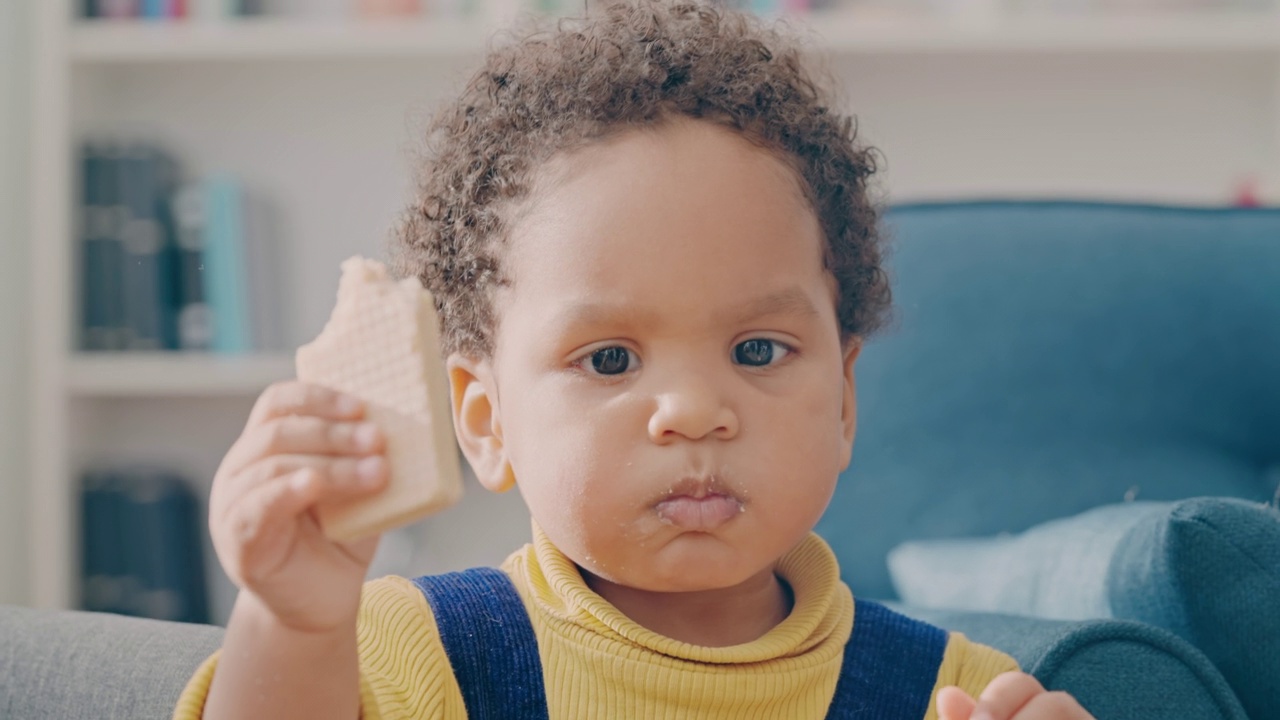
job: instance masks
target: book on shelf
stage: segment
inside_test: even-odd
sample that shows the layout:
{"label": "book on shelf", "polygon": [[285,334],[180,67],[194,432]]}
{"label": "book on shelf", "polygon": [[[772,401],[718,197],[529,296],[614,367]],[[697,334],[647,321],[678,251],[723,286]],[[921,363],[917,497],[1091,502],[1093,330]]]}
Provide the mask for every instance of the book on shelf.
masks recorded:
{"label": "book on shelf", "polygon": [[173,192],[175,181],[173,163],[168,156],[151,147],[137,144],[126,146],[110,165],[114,169],[118,195],[117,230],[121,253],[121,279],[125,350],[150,351],[177,348],[174,293],[172,231],[168,198]]}
{"label": "book on shelf", "polygon": [[179,20],[189,18],[210,19],[260,14],[262,10],[263,0],[83,0],[80,7],[81,17],[89,19],[112,19]]}
{"label": "book on shelf", "polygon": [[96,466],[83,474],[81,491],[81,606],[87,610],[182,622],[209,623],[209,606],[200,528],[204,527],[201,504],[188,483],[176,474],[159,468],[138,466],[121,468]]}
{"label": "book on shelf", "polygon": [[80,227],[80,349],[91,351],[210,351],[233,354],[281,350],[275,238],[269,205],[245,190],[240,179],[223,174],[182,181],[176,159],[156,147],[143,144],[86,143],[82,151],[83,199]]}
{"label": "book on shelf", "polygon": [[[595,5],[609,0],[326,0],[314,0],[86,0],[80,13],[87,19],[213,20],[262,15],[295,17],[384,18],[460,17],[507,18],[523,10],[553,16],[579,14],[588,5]],[[810,10],[810,0],[712,0],[719,3],[766,15],[783,12],[800,13]],[[840,0],[825,0],[828,5]]]}
{"label": "book on shelf", "polygon": [[111,175],[114,160],[109,159],[106,150],[94,145],[86,145],[82,150],[82,210],[80,226],[81,238],[81,348],[88,350],[124,350],[122,290],[119,286],[122,274],[120,243],[115,235],[116,215],[115,184]]}

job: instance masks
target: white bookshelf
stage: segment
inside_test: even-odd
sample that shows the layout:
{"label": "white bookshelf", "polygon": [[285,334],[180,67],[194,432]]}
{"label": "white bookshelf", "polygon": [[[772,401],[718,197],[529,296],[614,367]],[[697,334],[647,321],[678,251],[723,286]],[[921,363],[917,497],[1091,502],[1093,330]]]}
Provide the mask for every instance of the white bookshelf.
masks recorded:
{"label": "white bookshelf", "polygon": [[257,17],[226,23],[146,24],[91,21],[78,23],[71,31],[70,52],[74,62],[82,64],[193,61],[224,61],[251,62],[277,59],[414,57],[422,59],[479,52],[486,45],[486,27],[477,21],[379,21],[345,22],[337,20],[294,20],[278,17]]}
{"label": "white bookshelf", "polygon": [[[356,252],[380,257],[385,236],[410,193],[409,148],[426,113],[462,81],[462,74],[493,40],[491,26],[476,22],[342,23],[269,18],[209,25],[74,21],[70,0],[34,2],[30,275],[32,327],[30,568],[35,605],[73,607],[77,557],[74,492],[79,466],[96,458],[136,454],[175,463],[207,484],[259,390],[293,373],[290,354],[240,358],[176,355],[88,355],[74,352],[76,143],[88,134],[156,138],[183,160],[189,174],[231,170],[279,210],[278,240],[288,271],[279,278],[290,347],[314,337],[332,308],[340,260]],[[812,17],[814,46],[842,82],[845,103],[858,115],[861,135],[882,150],[889,163],[882,180],[890,198],[1058,196],[1206,203],[1226,201],[1231,183],[1246,171],[1280,178],[1280,18],[1269,15],[943,19],[838,14]],[[463,506],[424,523],[415,536],[425,550],[408,561],[415,571],[434,572],[499,560],[527,536],[526,516],[517,496],[489,497],[472,484]],[[229,607],[229,585],[215,581],[215,615]]]}
{"label": "white bookshelf", "polygon": [[[838,55],[946,53],[1002,53],[1006,54],[1144,52],[1253,52],[1280,53],[1280,16],[1232,13],[1208,18],[1191,14],[1168,16],[1060,17],[1033,15],[975,20],[868,15],[864,13],[830,12],[814,15],[809,21],[822,28],[818,34],[822,51]],[[267,16],[234,23],[183,24],[172,28],[157,24],[81,22],[70,33],[70,57],[76,64],[167,63],[182,61],[225,61],[241,62],[317,58],[390,58],[421,59],[478,55],[490,40],[491,27],[484,22],[461,20],[382,21],[373,22],[303,21]]]}
{"label": "white bookshelf", "polygon": [[162,397],[187,398],[233,396],[240,395],[255,396],[271,384],[293,376],[293,357],[286,355],[214,356],[190,353],[80,353],[71,358],[66,382],[69,393],[76,397]]}

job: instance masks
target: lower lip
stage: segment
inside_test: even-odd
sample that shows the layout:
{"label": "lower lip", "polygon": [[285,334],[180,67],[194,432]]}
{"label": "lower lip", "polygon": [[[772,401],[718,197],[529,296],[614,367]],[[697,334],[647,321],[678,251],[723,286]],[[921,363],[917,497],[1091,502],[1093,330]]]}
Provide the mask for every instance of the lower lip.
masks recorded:
{"label": "lower lip", "polygon": [[699,498],[684,496],[673,497],[662,501],[656,505],[657,514],[664,522],[688,531],[711,531],[726,523],[742,512],[743,506],[737,499],[723,495],[714,494]]}

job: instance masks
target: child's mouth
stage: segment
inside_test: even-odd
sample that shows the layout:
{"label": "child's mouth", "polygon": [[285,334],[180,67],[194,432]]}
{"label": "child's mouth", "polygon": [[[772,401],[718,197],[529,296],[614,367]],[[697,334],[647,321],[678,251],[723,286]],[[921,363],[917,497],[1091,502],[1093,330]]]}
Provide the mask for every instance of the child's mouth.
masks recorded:
{"label": "child's mouth", "polygon": [[711,531],[731,520],[744,510],[743,502],[714,476],[710,477],[688,477],[673,486],[654,506],[659,518],[666,523],[688,531]]}
{"label": "child's mouth", "polygon": [[719,494],[709,494],[701,498],[697,498],[686,495],[675,496],[657,503],[656,509],[659,516],[664,522],[689,531],[711,531],[726,523],[743,511],[743,504],[735,498]]}

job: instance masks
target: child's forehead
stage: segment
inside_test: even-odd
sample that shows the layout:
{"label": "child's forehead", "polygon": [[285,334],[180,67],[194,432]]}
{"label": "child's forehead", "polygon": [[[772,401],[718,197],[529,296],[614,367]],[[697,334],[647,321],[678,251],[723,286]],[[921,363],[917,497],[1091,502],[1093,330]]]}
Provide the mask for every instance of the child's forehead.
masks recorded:
{"label": "child's forehead", "polygon": [[805,182],[798,169],[798,162],[784,151],[768,149],[750,139],[745,132],[708,120],[671,115],[651,124],[610,130],[595,139],[574,143],[571,148],[551,154],[536,166],[529,195],[518,209],[518,218],[533,214],[544,199],[555,196],[571,202],[580,186],[604,186],[635,189],[650,183],[677,185],[683,182],[713,180],[716,186],[753,180],[767,183],[782,196],[812,211],[811,201],[805,191]]}

